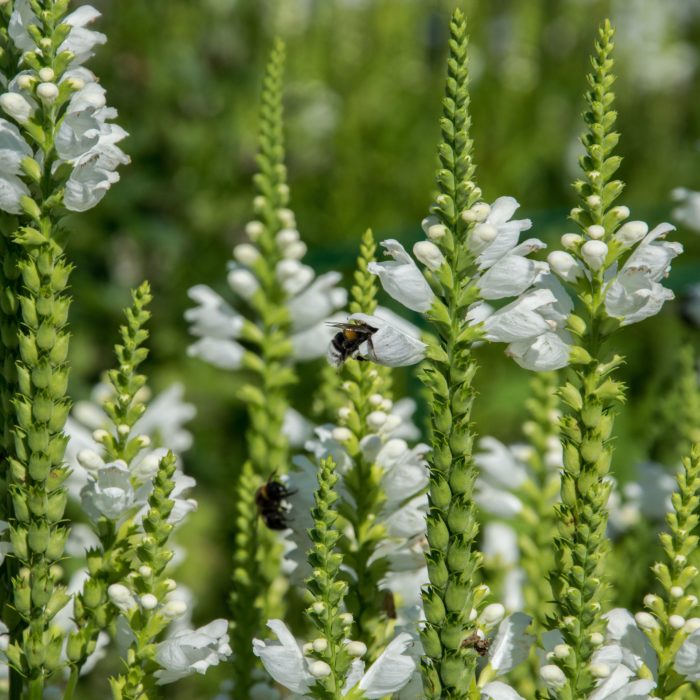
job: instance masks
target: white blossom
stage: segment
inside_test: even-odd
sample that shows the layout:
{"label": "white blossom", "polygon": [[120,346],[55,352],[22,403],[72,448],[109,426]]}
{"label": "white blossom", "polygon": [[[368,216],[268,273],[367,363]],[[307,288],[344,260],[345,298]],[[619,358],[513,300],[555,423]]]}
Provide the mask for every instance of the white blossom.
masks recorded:
{"label": "white blossom", "polygon": [[229,643],[228,630],[228,622],[223,619],[218,619],[196,630],[183,631],[157,644],[155,654],[155,661],[162,667],[154,673],[158,686],[176,681],[195,672],[205,674],[209,667],[218,665],[221,661],[227,659],[232,653]]}
{"label": "white blossom", "polygon": [[357,313],[349,317],[351,321],[359,321],[368,325],[376,330],[368,341],[364,356],[380,364],[391,367],[397,367],[415,364],[424,359],[427,346],[421,341],[405,332],[391,323],[376,315]]}
{"label": "white blossom", "polygon": [[692,191],[685,188],[677,188],[672,191],[672,198],[678,203],[672,212],[673,218],[682,225],[696,232],[700,232],[700,192]]}
{"label": "white blossom", "polygon": [[[18,176],[20,172],[20,165],[23,158],[33,155],[31,149],[22,136],[16,126],[4,119],[0,119],[0,209],[13,214],[19,214],[22,210],[20,204],[21,197],[30,194],[27,186]],[[1,97],[0,104],[4,104]]]}
{"label": "white blossom", "polygon": [[368,271],[378,276],[385,291],[393,298],[407,308],[419,312],[427,312],[431,305],[435,296],[424,276],[411,257],[399,242],[393,239],[389,239],[381,242],[386,254],[390,255],[394,260],[377,263],[372,261],[368,265]]}
{"label": "white blossom", "polygon": [[682,252],[683,248],[679,243],[662,241],[658,240],[675,228],[669,224],[660,224],[644,237],[621,268],[607,284],[605,290],[605,309],[610,316],[620,319],[622,326],[638,322],[658,313],[665,301],[673,298],[673,293],[661,285],[660,281],[670,270],[671,260]]}
{"label": "white blossom", "polygon": [[125,462],[117,461],[106,465],[98,470],[94,477],[90,478],[81,491],[83,509],[94,522],[98,521],[100,517],[105,517],[110,520],[118,520],[123,516],[127,515],[135,502],[135,495],[131,480],[130,472]]}
{"label": "white blossom", "polygon": [[674,670],[690,681],[696,681],[700,680],[700,630],[696,630],[687,637],[676,654],[674,661]]}

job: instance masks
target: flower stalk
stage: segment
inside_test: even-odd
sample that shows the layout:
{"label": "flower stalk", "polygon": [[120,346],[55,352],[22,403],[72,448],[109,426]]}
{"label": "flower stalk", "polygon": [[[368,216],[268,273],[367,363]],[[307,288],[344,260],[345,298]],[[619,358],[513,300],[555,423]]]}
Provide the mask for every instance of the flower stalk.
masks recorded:
{"label": "flower stalk", "polygon": [[475,467],[472,454],[474,437],[470,422],[474,394],[473,381],[477,366],[470,349],[471,343],[481,335],[479,330],[469,326],[466,319],[469,308],[480,296],[473,278],[474,259],[466,243],[474,222],[463,217],[480,198],[481,192],[473,181],[472,141],[470,135],[466,21],[458,9],[450,22],[448,72],[441,124],[442,138],[438,151],[440,162],[437,178],[439,194],[432,210],[441,227],[434,239],[445,259],[432,273],[434,285],[441,288],[441,297],[434,300],[427,314],[435,326],[439,340],[430,346],[422,374],[430,393],[432,442],[433,448],[430,458],[429,509],[427,524],[429,585],[424,589],[423,600],[426,622],[421,635],[425,653],[422,666],[426,698],[466,698],[475,681],[476,652],[462,643],[476,631],[471,611],[479,609],[483,595],[476,590],[475,581],[483,558],[475,548],[478,526],[474,497]]}
{"label": "flower stalk", "polygon": [[595,680],[588,667],[595,649],[594,640],[605,631],[606,591],[605,558],[610,546],[606,536],[607,514],[606,506],[611,486],[608,478],[612,454],[611,434],[617,406],[624,401],[624,386],[612,376],[624,359],[618,355],[609,356],[601,346],[620,324],[606,313],[606,271],[611,262],[607,257],[608,245],[614,249],[613,235],[624,217],[623,209],[612,205],[623,190],[623,183],[612,178],[622,159],[612,154],[619,137],[613,129],[617,113],[613,112],[612,28],[607,20],[600,29],[592,61],[593,71],[588,77],[587,110],[584,117],[588,130],[581,139],[587,153],[581,158],[584,179],[574,183],[582,205],[572,211],[572,217],[586,235],[576,243],[583,263],[588,266],[589,275],[577,277],[577,295],[584,308],[583,316],[569,315],[568,326],[576,339],[570,357],[573,368],[571,379],[561,389],[561,399],[570,411],[561,421],[564,465],[561,488],[561,504],[556,508],[558,533],[555,539],[555,566],[550,579],[554,596],[554,610],[549,624],[560,629],[570,653],[556,661],[566,677],[563,687],[551,691],[555,697],[571,700],[587,695],[594,688]]}
{"label": "flower stalk", "polygon": [[[674,667],[678,652],[690,634],[697,631],[699,606],[697,597],[691,593],[698,578],[698,569],[691,562],[700,541],[697,528],[700,521],[700,445],[695,444],[688,457],[683,459],[682,468],[677,476],[678,490],[672,497],[672,510],[667,516],[668,532],[661,533],[660,538],[666,557],[666,562],[657,562],[652,568],[663,592],[661,595],[651,594],[644,597],[645,606],[656,620],[656,624],[641,624],[658,658],[658,671],[655,695],[661,698],[670,697],[681,688],[688,690],[687,681]],[[689,618],[694,618],[690,627],[685,623]]]}
{"label": "flower stalk", "polygon": [[[138,529],[131,517],[121,522],[102,514],[94,524],[102,548],[87,551],[89,576],[82,589],[74,598],[74,618],[78,628],[68,636],[67,655],[71,670],[71,679],[77,678],[87,658],[95,649],[99,632],[109,627],[117,611],[109,602],[108,587],[125,579],[132,567],[131,552]],[[143,345],[149,335],[144,326],[151,317],[147,307],[152,299],[149,284],[145,282],[132,292],[133,306],[125,311],[127,323],[120,328],[122,342],[114,347],[119,367],[110,371],[108,375],[114,394],[103,406],[113,426],[113,431],[100,431],[104,462],[114,463],[118,460],[129,466],[146,444],[145,436],[132,434],[132,429],[146,409],[138,394],[146,384],[146,377],[137,371],[149,352]]]}

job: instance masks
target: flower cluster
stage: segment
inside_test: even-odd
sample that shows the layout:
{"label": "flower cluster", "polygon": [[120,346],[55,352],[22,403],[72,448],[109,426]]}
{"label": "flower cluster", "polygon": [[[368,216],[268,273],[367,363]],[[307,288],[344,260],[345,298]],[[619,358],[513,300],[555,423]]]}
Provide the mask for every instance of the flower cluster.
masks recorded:
{"label": "flower cluster", "polygon": [[[6,78],[6,91],[0,97],[0,107],[21,129],[4,119],[0,119],[0,129],[6,165],[3,169],[0,208],[12,214],[22,213],[27,205],[22,199],[31,195],[25,180],[39,181],[40,168],[50,168],[54,185],[52,203],[73,211],[84,211],[95,206],[118,179],[117,167],[130,161],[117,144],[128,135],[123,129],[110,121],[117,116],[116,109],[106,106],[105,91],[92,72],[82,65],[93,55],[93,47],[106,42],[106,36],[87,27],[101,15],[93,6],[85,5],[58,20],[51,41],[38,32],[40,5],[29,0],[16,0],[8,27],[8,33],[26,69]],[[29,135],[42,150],[41,157],[36,154],[21,132]],[[55,47],[55,55],[48,54],[46,49]]]}

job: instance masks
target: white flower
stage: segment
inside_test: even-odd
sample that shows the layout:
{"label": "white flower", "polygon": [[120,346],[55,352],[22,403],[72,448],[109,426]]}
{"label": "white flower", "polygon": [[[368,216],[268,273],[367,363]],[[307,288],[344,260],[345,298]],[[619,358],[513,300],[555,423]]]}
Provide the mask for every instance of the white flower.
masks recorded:
{"label": "white flower", "polygon": [[399,242],[393,239],[380,242],[386,253],[395,260],[380,263],[372,262],[367,265],[370,273],[378,275],[385,291],[393,298],[407,308],[419,312],[427,312],[431,306],[434,298],[434,294],[425,278],[413,259]]}
{"label": "white flower", "polygon": [[95,522],[102,516],[112,520],[117,520],[124,515],[133,506],[135,499],[134,491],[130,480],[131,476],[126,464],[120,460],[103,467],[91,478],[81,492],[83,508],[90,518]]}
{"label": "white flower", "polygon": [[512,688],[506,684],[500,681],[492,681],[481,688],[481,700],[523,700],[525,699]]}
{"label": "white flower", "polygon": [[414,245],[413,250],[414,256],[423,264],[431,270],[438,270],[445,261],[445,257],[437,246],[430,241],[419,241]]}
{"label": "white flower", "polygon": [[234,341],[230,340],[216,338],[204,337],[187,347],[187,354],[192,357],[196,357],[205,361],[219,368],[230,370],[239,370],[242,366],[244,357],[246,352],[242,345]]}
{"label": "white flower", "polygon": [[605,305],[607,313],[611,316],[620,319],[622,326],[638,322],[658,313],[665,301],[673,298],[673,292],[663,287],[659,282],[670,270],[671,260],[682,252],[683,248],[679,243],[656,240],[675,228],[669,224],[661,224],[648,233],[639,243],[637,247],[616,275],[607,285],[605,291]]}
{"label": "white flower", "polygon": [[[516,254],[516,248],[521,232],[530,229],[532,225],[531,220],[511,220],[512,216],[519,207],[519,203],[512,197],[504,196],[495,200],[491,207],[488,215],[481,226],[482,232],[480,236],[480,240],[486,240],[488,244],[483,250],[474,250],[473,253],[478,253],[476,261],[480,270],[489,269],[506,256],[512,254]],[[523,244],[526,249],[532,244],[537,248],[542,247],[542,243],[533,239]],[[484,225],[492,228],[496,233],[491,236],[483,236]],[[485,229],[491,233],[490,229]]]}
{"label": "white flower", "polygon": [[524,632],[533,620],[530,616],[517,612],[505,618],[500,624],[498,631],[489,648],[489,664],[497,675],[504,675],[526,660],[534,641],[534,637]]}
{"label": "white flower", "polygon": [[424,359],[427,346],[421,341],[405,333],[397,327],[376,315],[373,316],[359,313],[349,316],[350,320],[362,322],[377,330],[371,336],[371,346],[365,351],[364,356],[380,364],[391,367],[397,367],[415,364]]}
{"label": "white flower", "polygon": [[[483,299],[493,300],[520,295],[539,280],[549,269],[547,263],[531,260],[525,256],[530,253],[545,247],[543,243],[537,239],[530,239],[512,248],[502,257],[496,261],[481,274],[478,284]],[[498,238],[482,255],[486,255],[497,242]]]}
{"label": "white flower", "polygon": [[687,637],[676,654],[674,661],[674,669],[680,674],[690,681],[696,681],[700,680],[700,630],[697,630]]}
{"label": "white flower", "polygon": [[20,199],[24,195],[28,195],[29,191],[26,185],[18,176],[22,159],[32,155],[32,151],[20,133],[16,126],[4,119],[0,119],[0,209],[13,214],[21,213]]}
{"label": "white flower", "polygon": [[209,337],[223,339],[235,339],[240,337],[244,322],[244,318],[228,304],[224,300],[221,296],[205,285],[196,285],[188,290],[188,296],[199,305],[185,311],[185,319],[192,324],[189,330],[193,335],[201,337]]}
{"label": "white flower", "polygon": [[557,250],[549,254],[547,260],[552,271],[563,280],[573,283],[584,274],[579,262],[570,254],[564,251]]}
{"label": "white flower", "polygon": [[[620,661],[629,669],[636,673],[643,669],[656,677],[658,666],[656,656],[646,636],[639,628],[634,618],[627,610],[620,608],[615,608],[605,615],[607,622],[606,640],[621,654]],[[611,660],[609,647],[601,647],[594,656],[594,661],[598,662],[603,661],[607,662]]]}
{"label": "white flower", "polygon": [[[106,43],[106,37],[101,33],[86,29],[86,25],[98,18],[100,14],[95,8],[89,5],[84,5],[65,17],[60,24],[67,25],[71,27],[67,37],[58,48],[58,53],[69,51],[75,54],[70,66],[76,66],[84,62],[93,55],[93,46]],[[16,47],[22,51],[32,51],[37,48],[34,40],[28,30],[29,25],[39,23],[27,0],[16,0],[8,27],[8,32]]]}
{"label": "white flower", "polygon": [[634,674],[631,670],[624,666],[617,666],[612,673],[601,681],[601,682],[589,696],[589,700],[647,700],[652,690],[656,687],[656,683],[651,680],[632,680]]}
{"label": "white flower", "polygon": [[672,191],[672,198],[680,204],[673,210],[672,215],[679,223],[697,232],[700,232],[700,193],[683,188],[677,188]]}
{"label": "white flower", "polygon": [[223,619],[218,619],[196,630],[183,631],[156,645],[155,660],[162,667],[154,673],[158,686],[176,681],[195,672],[204,674],[209,667],[218,665],[220,661],[227,659],[232,653],[229,645],[228,628],[228,622]]}
{"label": "white flower", "polygon": [[[315,666],[319,662],[304,657],[302,649],[284,623],[279,620],[269,620],[267,625],[277,636],[278,642],[265,642],[257,639],[253,640],[253,653],[260,658],[266,670],[274,680],[293,692],[301,694],[308,693],[316,678],[325,674],[325,668]],[[343,697],[353,690],[361,690],[363,696],[369,699],[378,698],[397,692],[407,683],[415,668],[415,661],[404,653],[412,643],[412,637],[406,633],[397,635],[365,673],[363,663],[359,658],[352,662],[342,693]]]}

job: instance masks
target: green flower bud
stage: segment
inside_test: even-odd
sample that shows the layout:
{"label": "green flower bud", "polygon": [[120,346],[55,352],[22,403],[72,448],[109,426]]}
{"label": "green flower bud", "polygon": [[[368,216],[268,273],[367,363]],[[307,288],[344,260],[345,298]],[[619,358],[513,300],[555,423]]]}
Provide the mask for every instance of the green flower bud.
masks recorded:
{"label": "green flower bud", "polygon": [[27,530],[23,525],[18,527],[9,527],[10,539],[15,556],[22,561],[27,561],[29,557],[29,550],[27,540]]}
{"label": "green flower bud", "polygon": [[448,508],[452,494],[448,484],[444,477],[438,474],[430,483],[430,491],[432,502],[437,508],[444,510]]}
{"label": "green flower bud", "polygon": [[433,628],[427,625],[421,634],[421,639],[425,654],[426,655],[433,658],[440,658],[442,655],[442,645],[437,631]]}
{"label": "green flower bud", "polygon": [[49,545],[50,531],[48,524],[42,520],[29,523],[27,539],[30,549],[34,552],[39,553],[44,553]]}
{"label": "green flower bud", "polygon": [[51,535],[46,552],[46,557],[50,560],[57,560],[62,557],[69,531],[67,528],[57,528]]}
{"label": "green flower bud", "polygon": [[445,621],[446,615],[445,607],[441,599],[434,589],[429,589],[424,596],[424,610],[427,621],[434,625],[440,625]]}
{"label": "green flower bud", "polygon": [[433,509],[427,516],[428,528],[428,537],[431,547],[443,551],[447,548],[449,541],[449,532],[444,521],[437,510]]}
{"label": "green flower bud", "polygon": [[28,617],[31,612],[31,590],[27,581],[19,578],[13,579],[13,599],[14,607],[21,616]]}

